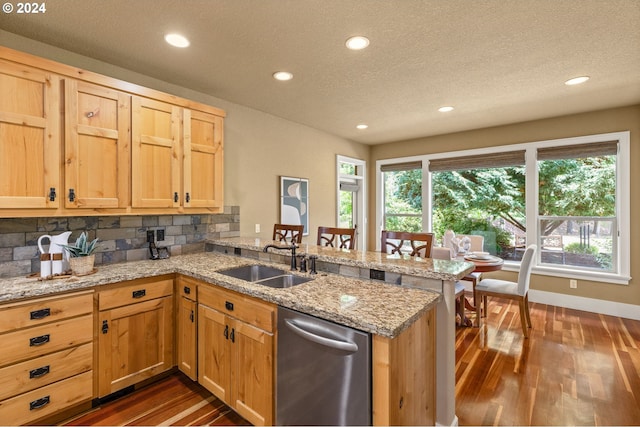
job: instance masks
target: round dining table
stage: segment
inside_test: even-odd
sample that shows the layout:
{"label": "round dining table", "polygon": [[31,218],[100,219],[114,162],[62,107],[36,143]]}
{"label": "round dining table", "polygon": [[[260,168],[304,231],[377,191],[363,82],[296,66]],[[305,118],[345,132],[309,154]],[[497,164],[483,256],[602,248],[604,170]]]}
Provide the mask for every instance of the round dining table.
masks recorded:
{"label": "round dining table", "polygon": [[[486,259],[479,258],[471,254],[467,255],[463,254],[459,254],[456,258],[456,260],[469,262],[473,263],[475,267],[472,273],[481,273],[501,270],[504,264],[504,260],[499,257],[491,255]],[[475,302],[475,285],[479,278],[475,277],[470,274],[461,280],[473,281],[474,304]],[[477,309],[468,300],[465,296],[464,299],[464,305],[467,310],[475,311]],[[465,317],[463,320],[464,325],[470,326],[472,322]]]}

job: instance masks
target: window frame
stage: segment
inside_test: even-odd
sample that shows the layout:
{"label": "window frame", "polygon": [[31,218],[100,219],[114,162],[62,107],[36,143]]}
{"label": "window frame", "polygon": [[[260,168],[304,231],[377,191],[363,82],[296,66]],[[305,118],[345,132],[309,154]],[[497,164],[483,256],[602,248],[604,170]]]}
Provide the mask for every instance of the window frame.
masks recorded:
{"label": "window frame", "polygon": [[[423,230],[430,230],[432,225],[431,174],[428,164],[431,160],[465,156],[484,155],[508,151],[518,151],[525,150],[525,170],[526,178],[525,189],[527,242],[538,242],[538,182],[537,149],[542,148],[597,143],[615,140],[618,141],[618,152],[616,160],[616,205],[617,231],[617,272],[603,272],[590,270],[568,269],[546,265],[540,265],[539,256],[531,270],[535,274],[617,284],[628,285],[630,280],[630,225],[631,221],[630,198],[630,131],[608,133],[529,142],[450,152],[430,154],[376,161],[376,223],[380,233],[384,214],[383,198],[384,194],[381,166],[387,164],[422,161],[423,175]],[[519,262],[505,262],[504,271],[519,271]],[[378,241],[376,249],[380,250]]]}

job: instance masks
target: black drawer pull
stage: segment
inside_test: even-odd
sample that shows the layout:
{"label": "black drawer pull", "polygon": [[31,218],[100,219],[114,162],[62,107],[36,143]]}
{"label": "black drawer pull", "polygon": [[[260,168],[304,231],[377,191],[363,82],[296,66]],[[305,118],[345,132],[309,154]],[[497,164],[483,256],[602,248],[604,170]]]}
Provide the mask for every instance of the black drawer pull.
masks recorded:
{"label": "black drawer pull", "polygon": [[132,297],[135,298],[141,298],[145,296],[146,294],[146,290],[144,289],[140,290],[137,290],[132,292]]}
{"label": "black drawer pull", "polygon": [[225,308],[230,311],[233,311],[234,309],[234,304],[232,302],[226,301],[225,304]]}
{"label": "black drawer pull", "polygon": [[30,405],[30,410],[36,410],[41,408],[45,406],[50,403],[50,396],[46,396],[44,397],[30,402],[29,407]]}
{"label": "black drawer pull", "polygon": [[186,286],[184,286],[183,290],[186,295],[187,293],[187,295],[191,293],[190,287]]}
{"label": "black drawer pull", "polygon": [[102,327],[102,334],[107,334],[109,329],[108,321],[107,320],[103,320]]}
{"label": "black drawer pull", "polygon": [[50,340],[50,334],[46,334],[41,336],[30,338],[30,347],[39,346],[49,342]]}
{"label": "black drawer pull", "polygon": [[47,365],[42,367],[31,370],[30,370],[29,374],[29,378],[32,379],[39,378],[49,373],[50,371],[50,367],[51,366]]}
{"label": "black drawer pull", "polygon": [[30,319],[32,320],[36,320],[44,318],[50,316],[50,308],[45,308],[43,309],[42,309],[30,312]]}

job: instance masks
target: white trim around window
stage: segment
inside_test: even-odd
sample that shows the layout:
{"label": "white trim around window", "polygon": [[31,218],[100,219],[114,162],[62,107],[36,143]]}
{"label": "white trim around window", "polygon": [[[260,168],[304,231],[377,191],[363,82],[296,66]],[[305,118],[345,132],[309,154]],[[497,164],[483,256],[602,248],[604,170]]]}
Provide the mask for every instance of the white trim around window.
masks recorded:
{"label": "white trim around window", "polygon": [[[535,265],[532,271],[535,274],[617,284],[628,285],[630,278],[630,224],[631,220],[630,197],[630,131],[610,133],[532,142],[443,153],[380,160],[376,161],[376,230],[381,231],[383,216],[383,191],[381,166],[390,164],[421,161],[423,169],[423,214],[424,212],[423,225],[425,230],[431,230],[431,175],[428,170],[429,160],[465,156],[484,155],[493,153],[525,150],[526,171],[527,241],[532,242],[537,241],[538,195],[536,150],[540,148],[605,142],[614,140],[619,142],[619,150],[616,163],[617,185],[616,193],[618,234],[617,239],[617,247],[618,265],[616,273],[570,269],[545,265]],[[514,271],[519,270],[519,263],[506,263],[504,269]]]}

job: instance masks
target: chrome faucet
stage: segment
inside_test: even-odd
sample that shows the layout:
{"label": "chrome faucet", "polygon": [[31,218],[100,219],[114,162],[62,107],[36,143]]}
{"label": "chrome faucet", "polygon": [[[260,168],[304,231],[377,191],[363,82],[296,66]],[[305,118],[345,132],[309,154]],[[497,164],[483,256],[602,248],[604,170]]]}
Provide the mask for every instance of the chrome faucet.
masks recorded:
{"label": "chrome faucet", "polygon": [[296,259],[296,248],[298,247],[295,242],[291,242],[291,246],[279,246],[274,244],[270,244],[266,245],[263,249],[263,252],[267,253],[269,248],[282,249],[291,250],[292,253],[291,258],[290,269],[293,271],[297,270]]}

